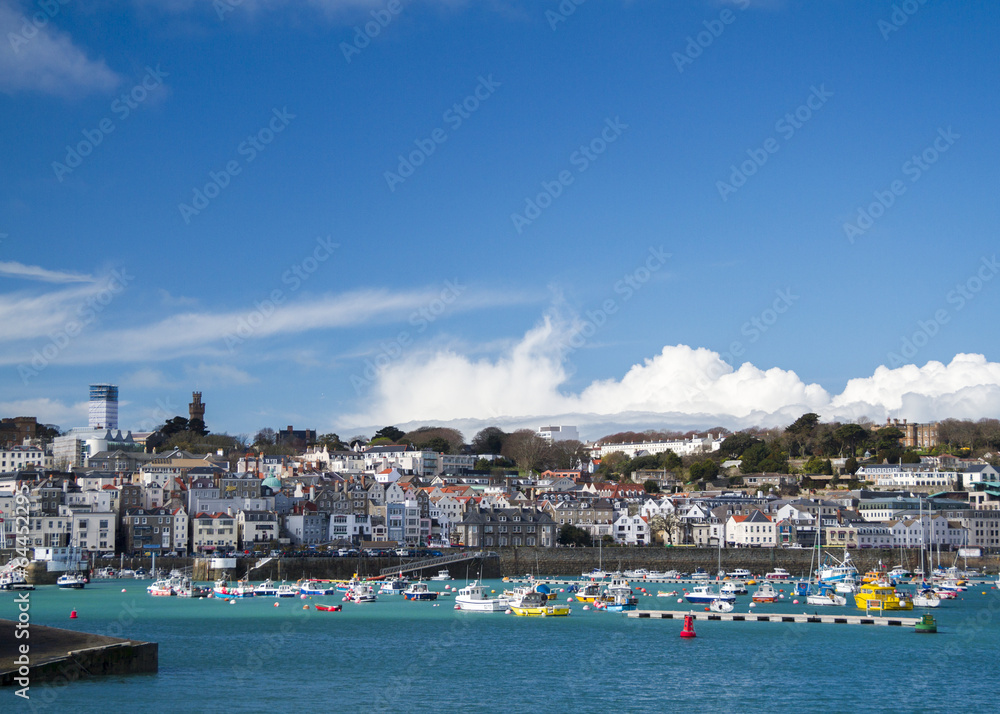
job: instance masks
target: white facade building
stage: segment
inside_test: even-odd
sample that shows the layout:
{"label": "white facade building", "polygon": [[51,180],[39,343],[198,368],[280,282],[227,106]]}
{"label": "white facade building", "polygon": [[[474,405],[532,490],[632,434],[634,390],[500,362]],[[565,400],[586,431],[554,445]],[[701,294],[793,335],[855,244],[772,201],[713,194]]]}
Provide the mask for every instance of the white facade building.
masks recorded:
{"label": "white facade building", "polygon": [[546,426],[540,428],[536,433],[538,437],[544,440],[550,445],[558,441],[563,441],[572,440],[579,441],[580,439],[578,430],[576,426]]}
{"label": "white facade building", "polygon": [[661,454],[669,450],[680,456],[695,455],[716,451],[721,447],[721,439],[717,439],[713,434],[709,434],[704,437],[693,437],[688,440],[620,443],[608,443],[594,444],[590,448],[592,458],[602,458],[609,453],[620,452],[631,458],[635,458],[641,452],[651,455]]}

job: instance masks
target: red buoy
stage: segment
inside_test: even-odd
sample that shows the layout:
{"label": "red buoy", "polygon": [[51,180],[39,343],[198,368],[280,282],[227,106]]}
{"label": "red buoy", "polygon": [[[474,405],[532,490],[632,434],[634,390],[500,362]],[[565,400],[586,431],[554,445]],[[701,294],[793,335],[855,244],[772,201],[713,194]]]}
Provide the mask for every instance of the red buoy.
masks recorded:
{"label": "red buoy", "polygon": [[70,614],[70,619],[77,619],[77,612],[76,610],[72,610]]}
{"label": "red buoy", "polygon": [[684,621],[683,628],[680,634],[680,638],[692,638],[697,637],[693,627],[693,623],[694,617],[690,614],[684,616]]}

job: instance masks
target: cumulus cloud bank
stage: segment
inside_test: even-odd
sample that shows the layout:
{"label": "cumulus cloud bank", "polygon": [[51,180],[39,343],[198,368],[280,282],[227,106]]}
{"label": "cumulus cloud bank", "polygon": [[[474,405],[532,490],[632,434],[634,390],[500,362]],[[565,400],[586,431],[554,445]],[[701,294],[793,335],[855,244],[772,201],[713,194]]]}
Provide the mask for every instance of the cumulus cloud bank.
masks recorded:
{"label": "cumulus cloud bank", "polygon": [[414,354],[380,368],[364,411],[345,417],[344,423],[355,425],[425,422],[465,423],[469,429],[487,423],[539,425],[543,421],[559,419],[561,423],[640,425],[719,425],[736,428],[752,425],[785,425],[809,410],[827,419],[852,420],[865,416],[878,421],[891,414],[919,421],[953,417],[1000,416],[1000,364],[988,362],[983,355],[959,354],[949,364],[933,361],[922,366],[880,367],[869,377],[851,379],[840,394],[832,395],[820,385],[804,382],[794,371],[775,368],[763,369],[748,362],[734,369],[715,352],[682,344],[666,346],[658,354],[632,366],[621,378],[595,381],[576,393],[568,392],[567,346],[575,333],[574,326],[549,315],[499,356],[475,359],[450,349]]}

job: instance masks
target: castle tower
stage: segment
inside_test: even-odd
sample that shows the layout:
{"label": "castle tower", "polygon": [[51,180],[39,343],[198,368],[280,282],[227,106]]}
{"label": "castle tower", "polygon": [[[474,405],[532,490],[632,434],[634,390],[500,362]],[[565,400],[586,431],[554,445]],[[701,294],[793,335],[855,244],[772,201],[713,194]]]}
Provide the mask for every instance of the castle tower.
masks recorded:
{"label": "castle tower", "polygon": [[204,424],[205,405],[201,402],[202,392],[193,392],[193,400],[189,405],[189,420],[199,419]]}

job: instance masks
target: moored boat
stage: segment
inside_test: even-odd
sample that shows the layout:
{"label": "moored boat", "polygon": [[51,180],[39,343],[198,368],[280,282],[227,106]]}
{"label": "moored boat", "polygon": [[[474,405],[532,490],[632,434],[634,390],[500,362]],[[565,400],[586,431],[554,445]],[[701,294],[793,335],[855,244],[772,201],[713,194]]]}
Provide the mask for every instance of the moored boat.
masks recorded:
{"label": "moored boat", "polygon": [[548,605],[548,599],[544,594],[530,589],[520,599],[517,604],[511,603],[509,608],[514,615],[529,617],[569,616],[570,608],[564,605]]}
{"label": "moored boat", "polygon": [[806,601],[808,605],[817,606],[844,606],[848,603],[845,596],[836,594],[832,585],[820,585],[818,593],[809,593],[806,597]]}
{"label": "moored boat", "polygon": [[883,581],[863,583],[855,595],[855,603],[858,608],[868,610],[913,610],[913,601],[898,593],[894,588]]}
{"label": "moored boat", "polygon": [[422,601],[430,601],[438,599],[438,592],[429,590],[426,583],[422,581],[418,581],[411,584],[403,593],[405,600]]}
{"label": "moored boat", "polygon": [[785,568],[776,567],[774,570],[765,574],[765,580],[778,581],[786,581],[792,579],[790,574]]}
{"label": "moored boat", "polygon": [[357,604],[365,604],[377,602],[377,596],[372,586],[357,579],[351,581],[350,585],[345,596],[348,600]]}
{"label": "moored boat", "polygon": [[402,578],[384,581],[379,589],[379,594],[396,595],[403,594],[409,585],[409,580]]}
{"label": "moored boat", "polygon": [[711,585],[701,585],[691,588],[693,589],[685,594],[685,598],[689,603],[708,604],[716,600],[723,600],[729,602],[735,602],[735,595],[718,592],[714,590]]}
{"label": "moored boat", "polygon": [[735,608],[735,604],[730,601],[722,599],[716,599],[709,603],[709,607],[710,611],[718,613],[725,613],[732,612]]}
{"label": "moored boat", "polygon": [[760,584],[752,596],[752,601],[760,603],[774,603],[778,598],[778,593],[770,582],[766,580]]}
{"label": "moored boat", "polygon": [[166,597],[173,596],[176,594],[172,583],[168,580],[157,580],[147,587],[147,591],[151,596]]}
{"label": "moored boat", "polygon": [[331,605],[315,604],[314,607],[317,611],[326,612],[340,612],[342,609],[342,605]]}
{"label": "moored boat", "polygon": [[503,597],[492,598],[487,596],[485,589],[477,580],[461,589],[455,599],[456,607],[461,610],[477,612],[504,612],[510,603]]}
{"label": "moored boat", "polygon": [[438,571],[438,573],[430,578],[430,580],[435,581],[449,581],[453,579],[451,575],[449,570],[445,568]]}
{"label": "moored boat", "polygon": [[576,599],[580,602],[587,603],[594,603],[601,596],[601,588],[599,584],[595,582],[591,582],[579,589],[575,595]]}
{"label": "moored boat", "polygon": [[76,572],[74,573],[67,573],[61,576],[57,580],[57,584],[59,588],[70,589],[83,589],[87,581],[81,573]]}
{"label": "moored boat", "polygon": [[272,579],[267,579],[255,587],[254,588],[254,595],[258,597],[278,597],[278,589]]}

